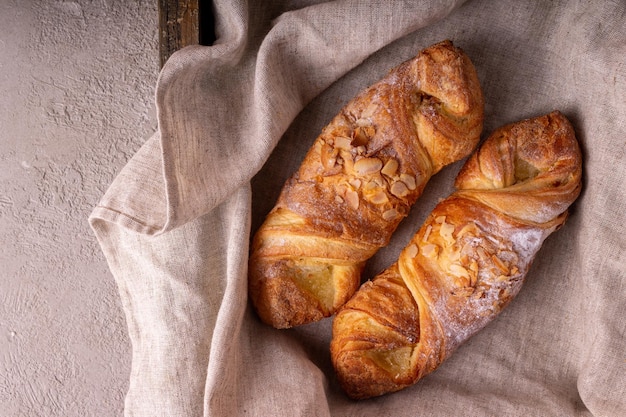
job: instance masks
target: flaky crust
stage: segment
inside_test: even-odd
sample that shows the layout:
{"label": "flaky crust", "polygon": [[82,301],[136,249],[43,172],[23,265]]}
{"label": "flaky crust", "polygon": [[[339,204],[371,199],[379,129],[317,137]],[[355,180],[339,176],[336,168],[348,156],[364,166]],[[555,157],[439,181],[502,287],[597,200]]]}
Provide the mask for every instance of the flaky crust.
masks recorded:
{"label": "flaky crust", "polygon": [[285,328],[318,320],[334,313],[358,288],[363,265],[379,248],[387,244],[392,234],[422,191],[429,178],[444,166],[467,156],[477,145],[482,128],[483,99],[475,69],[467,56],[448,40],[421,51],[418,56],[392,70],[386,77],[361,93],[346,105],[323,130],[307,154],[299,169],[286,183],[275,206],[257,232],[253,241],[249,267],[249,291],[252,302],[262,320],[278,328]]}
{"label": "flaky crust", "polygon": [[393,265],[371,281],[364,284],[334,318],[331,357],[343,388],[350,397],[357,399],[372,397],[399,390],[412,384],[433,370],[462,343],[492,320],[518,292],[533,260],[545,238],[561,226],[567,217],[567,209],[580,194],[582,169],[580,150],[570,123],[558,111],[547,115],[506,126],[494,132],[468,160],[456,178],[457,191],[438,204]]}

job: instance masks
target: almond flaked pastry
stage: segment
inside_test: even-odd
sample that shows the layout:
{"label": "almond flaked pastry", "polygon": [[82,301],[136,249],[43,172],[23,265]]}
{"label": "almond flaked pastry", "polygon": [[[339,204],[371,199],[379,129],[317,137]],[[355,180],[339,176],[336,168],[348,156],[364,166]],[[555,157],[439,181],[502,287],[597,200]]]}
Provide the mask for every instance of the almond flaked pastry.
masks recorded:
{"label": "almond flaked pastry", "polygon": [[[448,40],[424,49],[414,58],[393,69],[380,81],[365,89],[346,104],[319,134],[297,172],[286,182],[274,207],[253,238],[249,263],[249,295],[256,312],[263,321],[275,327],[284,328],[316,321],[331,315],[346,302],[358,287],[365,262],[380,248],[388,244],[392,234],[420,195],[427,181],[443,167],[466,157],[478,143],[482,129],[483,98],[476,72],[469,58]],[[353,185],[352,179],[360,179],[360,186]]]}
{"label": "almond flaked pastry", "polygon": [[506,126],[494,132],[466,162],[455,181],[456,191],[437,205],[408,244],[397,261],[370,281],[366,282],[338,312],[333,322],[331,346],[331,358],[341,386],[350,397],[360,399],[382,395],[408,387],[434,370],[464,342],[494,319],[518,292],[528,271],[544,240],[565,222],[568,208],[577,198],[581,189],[582,164],[580,150],[572,127],[562,114],[554,112],[547,115]]}

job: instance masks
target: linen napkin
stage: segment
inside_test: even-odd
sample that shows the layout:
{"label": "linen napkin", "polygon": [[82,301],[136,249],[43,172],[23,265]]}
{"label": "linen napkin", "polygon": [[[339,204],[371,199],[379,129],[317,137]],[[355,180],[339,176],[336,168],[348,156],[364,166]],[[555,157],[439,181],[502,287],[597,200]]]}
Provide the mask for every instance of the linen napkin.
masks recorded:
{"label": "linen napkin", "polygon": [[[210,46],[191,46],[174,53],[162,70],[155,90],[159,129],[128,162],[91,214],[90,221],[118,286],[132,344],[132,366],[125,408],[127,416],[482,416],[550,415],[611,416],[626,415],[626,226],[626,5],[622,2],[481,0],[461,1],[274,1],[214,0],[216,42]],[[296,169],[320,130],[349,99],[421,49],[447,38],[465,50],[477,68],[486,100],[484,136],[503,124],[560,109],[573,123],[584,154],[584,189],[565,226],[545,242],[519,295],[495,321],[469,341],[436,371],[405,391],[366,401],[349,401],[339,388],[330,363],[328,347],[332,319],[281,332],[259,322],[247,301],[247,263],[250,238],[274,204],[283,183]],[[367,265],[363,279],[368,279],[390,264],[439,199],[449,194],[461,161],[437,174],[392,239]]]}

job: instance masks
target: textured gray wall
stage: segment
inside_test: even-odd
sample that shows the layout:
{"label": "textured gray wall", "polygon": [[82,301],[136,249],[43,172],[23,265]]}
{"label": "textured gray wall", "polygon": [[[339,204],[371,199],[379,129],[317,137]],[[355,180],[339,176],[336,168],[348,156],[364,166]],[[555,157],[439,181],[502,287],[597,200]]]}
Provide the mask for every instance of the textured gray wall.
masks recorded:
{"label": "textured gray wall", "polygon": [[116,286],[87,222],[88,215],[117,173],[156,127],[153,97],[158,71],[157,0],[82,0],[78,1],[30,0],[0,0],[0,416],[116,416],[122,413],[130,368],[130,346]]}

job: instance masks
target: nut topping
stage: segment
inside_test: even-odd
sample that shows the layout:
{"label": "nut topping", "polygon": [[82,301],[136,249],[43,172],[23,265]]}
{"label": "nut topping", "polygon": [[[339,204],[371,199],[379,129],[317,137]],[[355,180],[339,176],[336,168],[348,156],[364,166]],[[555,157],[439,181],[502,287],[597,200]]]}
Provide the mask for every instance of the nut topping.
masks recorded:
{"label": "nut topping", "polygon": [[438,255],[439,249],[438,251],[439,247],[437,245],[431,244],[427,244],[422,247],[422,254],[426,257],[430,258],[434,258]]}
{"label": "nut topping", "polygon": [[399,214],[396,209],[392,209],[394,208],[387,210],[382,214],[384,220],[390,221],[395,219],[397,218]]}
{"label": "nut topping", "polygon": [[349,180],[349,184],[353,186],[355,189],[359,189],[360,188],[362,183],[360,179],[356,178],[353,178]]}
{"label": "nut topping", "polygon": [[332,148],[331,146],[325,143],[321,146],[320,153],[321,162],[324,168],[328,170],[334,167],[337,160],[337,150]]}
{"label": "nut topping", "polygon": [[416,244],[410,244],[406,249],[406,253],[409,258],[414,258],[418,253],[418,248]]}
{"label": "nut topping", "polygon": [[383,166],[382,161],[377,158],[369,158],[365,157],[367,158],[362,158],[355,162],[353,167],[356,172],[361,175],[366,175],[375,173],[379,171]]}
{"label": "nut topping", "polygon": [[475,287],[477,283],[478,276],[478,272],[473,269],[472,270],[473,265],[470,265],[470,271],[469,269],[470,279],[470,286]]}
{"label": "nut topping", "polygon": [[379,191],[370,198],[371,202],[378,205],[387,203],[389,200],[385,192],[381,190],[382,191]]}
{"label": "nut topping", "polygon": [[341,136],[335,138],[334,143],[335,148],[341,149],[344,150],[350,150],[351,148],[351,139],[347,137],[343,137]]}
{"label": "nut topping", "polygon": [[509,275],[509,270],[506,264],[499,258],[495,255],[492,255],[492,259],[496,267],[505,274]]}
{"label": "nut topping", "polygon": [[397,161],[393,158],[390,158],[385,164],[381,170],[381,173],[389,177],[393,177],[396,173],[399,165]]}
{"label": "nut topping", "polygon": [[432,230],[432,225],[428,225],[423,236],[422,241],[427,242],[429,237]]}
{"label": "nut topping", "polygon": [[358,209],[359,205],[359,197],[357,192],[353,190],[347,190],[345,194],[345,198],[349,206],[354,209]]}
{"label": "nut topping", "polygon": [[486,262],[488,258],[488,256],[484,248],[479,246],[477,249],[477,252],[481,260],[481,261]]}
{"label": "nut topping", "polygon": [[409,190],[415,190],[416,188],[416,178],[408,174],[404,174],[400,174],[400,180],[406,185]]}
{"label": "nut topping", "polygon": [[470,279],[470,275],[468,271],[461,265],[460,264],[452,263],[449,268],[449,272],[453,275],[460,278],[465,278],[468,280]]}
{"label": "nut topping", "polygon": [[409,190],[404,183],[399,181],[392,184],[390,188],[390,192],[394,195],[399,198],[404,197],[409,194]]}
{"label": "nut topping", "polygon": [[377,182],[373,181],[369,181],[364,187],[363,191],[366,192],[371,192],[381,187],[379,185]]}
{"label": "nut topping", "polygon": [[452,247],[448,252],[447,254],[449,261],[454,263],[459,262],[461,258],[459,249],[455,250]]}
{"label": "nut topping", "polygon": [[353,165],[354,165],[351,153],[350,152],[345,150],[340,150],[339,154],[341,158],[342,162],[341,162],[344,167],[346,172],[350,172],[354,169]]}
{"label": "nut topping", "polygon": [[452,244],[456,241],[452,235],[452,234],[455,228],[452,224],[445,223],[445,219],[441,225],[439,232],[440,236],[444,238],[447,244]]}

